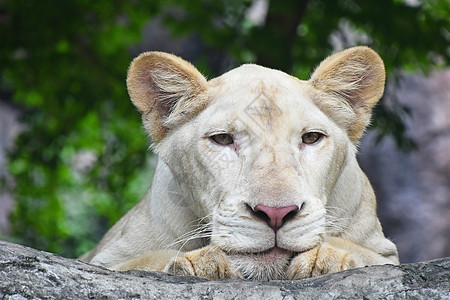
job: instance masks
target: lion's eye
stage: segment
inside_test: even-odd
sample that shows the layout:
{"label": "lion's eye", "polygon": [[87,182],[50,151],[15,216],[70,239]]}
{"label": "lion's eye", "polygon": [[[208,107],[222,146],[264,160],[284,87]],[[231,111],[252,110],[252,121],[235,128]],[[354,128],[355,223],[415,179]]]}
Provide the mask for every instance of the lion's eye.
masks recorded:
{"label": "lion's eye", "polygon": [[320,140],[323,136],[323,134],[318,132],[309,132],[307,133],[306,133],[302,136],[302,140],[304,144],[313,144]]}
{"label": "lion's eye", "polygon": [[222,133],[224,134],[218,134],[210,136],[211,139],[218,144],[223,145],[229,145],[234,143],[234,141],[233,137],[229,134],[228,134]]}

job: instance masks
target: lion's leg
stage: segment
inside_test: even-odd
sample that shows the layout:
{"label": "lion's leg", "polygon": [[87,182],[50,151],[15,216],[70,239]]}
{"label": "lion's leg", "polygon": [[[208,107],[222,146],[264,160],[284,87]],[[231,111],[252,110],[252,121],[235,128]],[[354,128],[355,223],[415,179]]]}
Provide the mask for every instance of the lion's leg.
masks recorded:
{"label": "lion's leg", "polygon": [[177,275],[188,275],[209,278],[244,278],[230,263],[224,252],[218,248],[213,246],[206,246],[206,247],[192,251],[186,253],[171,249],[161,250],[154,250],[145,255],[135,258],[114,266],[110,269],[121,271],[130,270],[161,271]]}
{"label": "lion's leg", "polygon": [[196,250],[188,252],[183,255],[172,258],[162,271],[178,275],[189,275],[212,279],[223,278],[243,278],[243,276],[233,267],[223,251],[216,247],[212,246],[206,246],[206,247]]}
{"label": "lion's leg", "polygon": [[174,257],[178,255],[183,256],[184,252],[179,251],[171,249],[165,249],[163,250],[154,250],[142,256],[132,259],[131,259],[110,268],[118,271],[133,270],[156,271],[162,271],[166,264]]}
{"label": "lion's leg", "polygon": [[314,249],[301,253],[294,257],[287,270],[285,275],[286,279],[300,279],[317,276],[325,274],[337,272],[353,268],[362,267],[370,265],[385,264],[393,263],[393,262],[379,254],[367,248],[358,245],[348,240],[335,237],[330,237]]}

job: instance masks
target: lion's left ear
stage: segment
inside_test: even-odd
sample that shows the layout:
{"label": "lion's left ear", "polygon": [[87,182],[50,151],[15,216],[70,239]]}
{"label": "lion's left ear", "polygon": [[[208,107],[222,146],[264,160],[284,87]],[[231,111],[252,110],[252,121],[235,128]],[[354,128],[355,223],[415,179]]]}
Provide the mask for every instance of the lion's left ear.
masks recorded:
{"label": "lion's left ear", "polygon": [[310,82],[318,93],[314,100],[317,105],[337,123],[346,129],[350,138],[353,142],[357,142],[362,135],[370,120],[372,107],[376,104],[383,94],[385,81],[385,72],[384,65],[380,57],[374,51],[367,47],[360,46],[351,48],[337,53],[324,60],[317,68],[311,77]]}
{"label": "lion's left ear", "polygon": [[129,94],[132,101],[142,114],[144,126],[152,138],[155,143],[160,142],[167,134],[172,129],[193,117],[206,107],[207,103],[206,88],[207,90],[207,82],[205,78],[196,68],[186,61],[174,55],[161,52],[145,52],[133,60],[128,71],[127,84]]}

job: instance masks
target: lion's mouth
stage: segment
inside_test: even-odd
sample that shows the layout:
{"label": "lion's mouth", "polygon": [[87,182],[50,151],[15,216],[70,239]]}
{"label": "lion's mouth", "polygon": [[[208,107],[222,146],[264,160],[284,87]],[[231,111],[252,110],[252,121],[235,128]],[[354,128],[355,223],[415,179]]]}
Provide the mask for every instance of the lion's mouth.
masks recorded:
{"label": "lion's mouth", "polygon": [[273,262],[277,261],[281,259],[289,259],[295,256],[295,252],[288,250],[276,246],[267,250],[259,252],[235,252],[231,254],[234,256],[247,257],[251,258],[255,260],[260,260],[266,262]]}
{"label": "lion's mouth", "polygon": [[260,253],[260,255],[263,255],[267,257],[268,258],[273,257],[284,256],[293,254],[293,252],[276,246],[274,247],[269,249],[265,251]]}
{"label": "lion's mouth", "polygon": [[245,278],[250,279],[268,280],[269,279],[283,279],[286,269],[292,260],[296,253],[295,252],[280,248],[276,246],[264,251],[258,252],[236,252],[228,256],[232,265],[239,271],[240,271]]}

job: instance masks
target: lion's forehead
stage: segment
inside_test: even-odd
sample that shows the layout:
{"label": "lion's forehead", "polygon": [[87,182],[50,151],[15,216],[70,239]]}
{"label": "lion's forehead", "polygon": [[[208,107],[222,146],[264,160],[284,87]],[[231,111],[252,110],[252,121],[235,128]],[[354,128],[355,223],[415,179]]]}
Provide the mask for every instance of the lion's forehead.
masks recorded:
{"label": "lion's forehead", "polygon": [[[307,83],[280,71],[267,68],[255,65],[244,65],[226,73],[221,76],[210,81],[211,93],[213,98],[215,97],[226,98],[228,96],[236,100],[238,104],[242,104],[246,105],[256,102],[266,101],[279,102],[288,95],[303,94],[302,89]],[[247,97],[242,97],[244,95]]]}
{"label": "lion's forehead", "polygon": [[[287,129],[291,126],[300,126],[301,120],[314,119],[323,123],[326,118],[312,100],[311,89],[308,82],[299,80],[282,72],[254,65],[244,65],[210,81],[209,97],[211,101],[208,116],[218,116],[217,121],[234,122],[237,130],[248,129],[255,131],[276,132],[280,134],[280,130]],[[215,119],[208,118],[211,122]]]}

